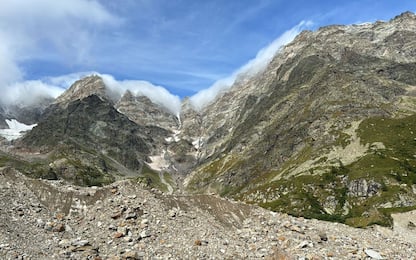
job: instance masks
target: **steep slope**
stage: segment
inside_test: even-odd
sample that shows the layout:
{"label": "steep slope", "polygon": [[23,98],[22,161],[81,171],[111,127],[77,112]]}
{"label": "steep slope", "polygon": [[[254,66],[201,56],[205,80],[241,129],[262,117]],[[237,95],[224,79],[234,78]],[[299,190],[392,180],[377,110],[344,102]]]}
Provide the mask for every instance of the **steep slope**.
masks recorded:
{"label": "steep slope", "polygon": [[95,95],[91,95],[83,99],[70,102],[66,108],[56,105],[50,108],[38,125],[19,142],[18,148],[39,151],[44,154],[49,152],[48,160],[52,161],[44,174],[75,181],[79,178],[79,184],[92,184],[88,178],[95,176],[98,184],[103,177],[105,183],[114,179],[114,174],[132,176],[137,176],[140,172],[148,159],[149,155],[162,145],[163,140],[162,136],[168,135],[166,131],[157,127],[148,127],[140,126],[131,121],[125,116],[116,111],[111,104]]}
{"label": "steep slope", "polygon": [[5,120],[7,119],[3,108],[0,105],[0,129],[4,129],[8,128],[8,126]]}
{"label": "steep slope", "polygon": [[[39,124],[21,139],[0,147],[0,163],[31,176],[49,179],[64,179],[79,185],[104,185],[121,178],[135,178],[137,182],[173,192],[172,177],[183,182],[186,190],[192,193],[215,193],[295,215],[338,221],[357,226],[365,226],[374,223],[392,225],[391,213],[416,209],[416,52],[416,15],[405,13],[387,22],[380,22],[357,25],[323,27],[315,32],[305,31],[277,54],[265,70],[253,75],[240,75],[232,87],[211,104],[200,111],[194,110],[188,98],[183,101],[181,116],[177,117],[145,96],[136,96],[127,90],[122,97],[117,86],[108,87],[99,76],[93,75],[76,82],[50,106],[23,113],[27,120],[34,120]],[[0,111],[0,122],[8,116],[7,111]]]}
{"label": "steep slope", "polygon": [[56,99],[54,103],[64,107],[68,105],[71,101],[80,100],[87,97],[91,95],[98,95],[101,99],[106,100],[112,102],[116,99],[116,95],[108,88],[106,87],[104,82],[103,82],[102,78],[97,75],[91,75],[77,81],[72,84],[70,88],[69,88],[61,95]]}
{"label": "steep slope", "polygon": [[[101,185],[111,182],[120,177],[136,177],[146,175],[153,182],[158,182],[158,174],[148,167],[151,162],[152,155],[159,155],[165,148],[165,138],[171,135],[170,131],[151,124],[149,120],[141,122],[149,125],[136,124],[114,107],[114,97],[105,85],[99,76],[90,76],[76,82],[51,105],[45,110],[36,127],[15,144],[14,149],[19,157],[11,160],[9,164],[16,167],[23,172],[31,176],[52,179],[64,179],[80,185]],[[153,105],[150,101],[145,104],[149,106]]]}
{"label": "steep slope", "polygon": [[384,213],[394,211],[396,207],[415,206],[414,179],[416,163],[414,156],[416,149],[413,144],[416,131],[413,116],[416,106],[414,94],[416,61],[416,33],[416,16],[411,13],[405,13],[387,22],[378,22],[371,24],[324,27],[315,32],[303,32],[279,53],[264,72],[252,78],[241,78],[229,91],[201,112],[201,135],[193,137],[203,139],[201,163],[185,182],[189,190],[215,192],[297,215],[334,219],[356,225],[363,225],[373,222],[385,223],[389,221]]}
{"label": "steep slope", "polygon": [[162,107],[154,103],[148,98],[145,96],[136,96],[132,94],[128,89],[121,98],[115,105],[116,109],[130,118],[131,120],[140,125],[152,125],[160,127],[166,129],[171,130],[175,130],[179,127],[179,123],[177,118],[171,113],[167,111]]}

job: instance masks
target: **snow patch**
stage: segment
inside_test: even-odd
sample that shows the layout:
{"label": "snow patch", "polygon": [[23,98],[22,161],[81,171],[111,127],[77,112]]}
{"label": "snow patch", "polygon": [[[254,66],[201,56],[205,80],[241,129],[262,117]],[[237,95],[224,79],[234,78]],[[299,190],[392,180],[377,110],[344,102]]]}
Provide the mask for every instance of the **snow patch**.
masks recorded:
{"label": "snow patch", "polygon": [[175,142],[179,142],[181,140],[179,136],[180,136],[181,132],[182,131],[176,130],[172,131],[174,132],[173,138]]}
{"label": "snow patch", "polygon": [[169,138],[165,138],[165,141],[169,143],[171,143],[175,140],[174,139],[173,137],[167,137]]}
{"label": "snow patch", "polygon": [[23,136],[24,132],[31,130],[31,129],[37,125],[38,124],[28,125],[24,124],[14,119],[8,120],[10,119],[6,119],[6,122],[9,127],[9,129],[0,129],[0,136],[2,136],[8,140],[9,141],[17,139]]}
{"label": "snow patch", "polygon": [[147,163],[148,166],[154,170],[159,171],[165,170],[168,169],[170,164],[168,160],[165,159],[165,151],[163,151],[161,155],[151,156],[150,157],[151,161],[152,161],[151,163]]}
{"label": "snow patch", "polygon": [[195,139],[192,143],[195,148],[195,149],[199,149],[203,146],[204,142],[203,142],[202,138],[199,138]]}
{"label": "snow patch", "polygon": [[180,130],[173,130],[173,135],[169,137],[165,138],[165,141],[169,143],[175,142],[179,142],[181,140],[179,136],[180,136],[181,132]]}

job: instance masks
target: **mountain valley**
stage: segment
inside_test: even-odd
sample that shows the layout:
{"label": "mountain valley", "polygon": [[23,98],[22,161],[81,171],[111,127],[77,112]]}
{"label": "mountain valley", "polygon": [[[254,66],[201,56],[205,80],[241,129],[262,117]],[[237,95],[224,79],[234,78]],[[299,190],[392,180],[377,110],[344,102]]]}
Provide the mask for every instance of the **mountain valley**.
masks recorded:
{"label": "mountain valley", "polygon": [[[219,94],[214,101],[200,109],[188,97],[182,101],[180,114],[176,115],[167,107],[156,103],[150,98],[128,90],[120,94],[106,84],[100,75],[91,75],[77,81],[57,99],[43,99],[29,106],[17,105],[0,107],[0,129],[9,129],[12,118],[30,127],[15,138],[0,137],[1,225],[9,233],[0,237],[0,257],[10,259],[15,257],[42,259],[48,253],[50,258],[91,259],[193,258],[204,259],[219,258],[314,259],[339,258],[410,259],[415,257],[416,189],[416,14],[406,12],[388,21],[353,25],[334,25],[300,33],[292,42],[282,48],[264,70],[248,75],[239,75],[233,86]],[[30,245],[29,237],[35,234],[49,243]]]}

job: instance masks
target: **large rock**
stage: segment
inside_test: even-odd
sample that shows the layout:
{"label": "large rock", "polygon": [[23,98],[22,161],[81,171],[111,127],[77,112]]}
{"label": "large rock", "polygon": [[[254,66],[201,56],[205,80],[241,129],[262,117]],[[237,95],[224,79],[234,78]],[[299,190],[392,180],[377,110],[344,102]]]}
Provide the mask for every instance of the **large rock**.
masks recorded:
{"label": "large rock", "polygon": [[376,182],[372,180],[367,181],[366,179],[358,179],[350,182],[348,186],[348,193],[350,196],[359,197],[371,197],[377,194],[378,193],[382,186],[381,184]]}

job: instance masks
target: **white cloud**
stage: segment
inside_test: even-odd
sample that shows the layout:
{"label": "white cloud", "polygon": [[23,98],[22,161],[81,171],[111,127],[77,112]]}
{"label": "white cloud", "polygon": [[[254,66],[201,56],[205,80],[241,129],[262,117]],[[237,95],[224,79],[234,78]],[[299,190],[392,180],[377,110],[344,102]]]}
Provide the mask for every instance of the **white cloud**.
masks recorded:
{"label": "white cloud", "polygon": [[1,104],[7,105],[29,106],[35,103],[39,100],[46,97],[51,98],[55,98],[61,94],[65,90],[57,86],[50,85],[45,83],[40,80],[30,80],[7,85],[1,89],[3,93],[0,97]]}
{"label": "white cloud", "polygon": [[88,72],[80,72],[63,75],[54,77],[46,77],[42,79],[43,82],[49,85],[50,85],[62,88],[62,89],[66,89],[71,86],[74,82],[80,79],[89,75],[95,74],[99,74],[99,73],[92,71]]}
{"label": "white cloud", "polygon": [[[14,56],[11,52],[7,47],[7,42],[6,44],[5,42],[0,44],[0,91],[2,85],[7,85],[14,82],[22,79],[23,75],[16,62]],[[1,35],[0,33],[0,39],[4,39]]]}
{"label": "white cloud", "polygon": [[0,104],[7,106],[12,105],[17,105],[22,107],[27,106],[34,104],[39,100],[43,98],[56,98],[61,94],[76,81],[86,76],[95,73],[93,72],[80,72],[54,77],[47,77],[37,80],[29,80],[12,83],[6,85],[1,87],[2,91],[2,95],[0,95]]}
{"label": "white cloud", "polygon": [[[39,80],[25,80],[25,73],[19,65],[29,60],[43,60],[54,63],[75,64],[90,63],[90,53],[97,39],[93,37],[109,26],[116,26],[122,22],[121,18],[115,17],[97,0],[22,0],[0,1],[0,72],[0,92],[5,94],[0,95],[0,104],[30,104],[42,97],[56,97],[72,84],[76,80],[91,73],[77,73],[56,77],[43,78]],[[289,30],[258,53],[256,57],[231,75],[216,82],[209,88],[201,91],[191,98],[193,105],[199,109],[210,103],[222,92],[230,88],[239,74],[254,75],[264,69],[281,46],[291,41],[305,24],[302,23]],[[170,93],[165,89],[145,81],[133,80],[118,81],[109,75],[102,75],[108,86],[122,95],[127,88],[137,95],[144,95],[148,97],[155,103],[165,107],[174,114],[180,114],[180,102],[179,97]],[[185,74],[203,78],[211,78],[216,75],[191,72]],[[107,53],[109,58],[112,53]],[[133,59],[130,55],[129,60]]]}
{"label": "white cloud", "polygon": [[178,117],[180,112],[181,106],[181,101],[179,97],[170,93],[169,91],[164,88],[160,86],[156,86],[151,83],[146,81],[136,80],[127,80],[117,81],[113,76],[105,74],[99,74],[103,79],[104,82],[111,92],[117,94],[119,99],[127,90],[130,90],[134,95],[138,96],[143,95],[147,97],[154,103],[164,107],[172,113]]}
{"label": "white cloud", "polygon": [[268,45],[259,51],[256,56],[229,76],[217,81],[208,88],[200,91],[190,98],[191,103],[196,110],[200,110],[215,100],[217,96],[226,91],[232,86],[239,75],[242,75],[251,77],[263,71],[274,57],[281,47],[289,43],[300,33],[302,29],[313,24],[310,22],[303,21],[286,32],[285,32]]}
{"label": "white cloud", "polygon": [[209,104],[215,100],[217,96],[226,91],[232,86],[235,81],[237,73],[233,73],[231,76],[218,80],[212,85],[208,88],[202,90],[197,93],[190,98],[191,106],[192,104],[193,108],[199,111]]}
{"label": "white cloud", "polygon": [[15,62],[35,57],[40,58],[44,55],[54,56],[50,54],[56,52],[64,58],[70,57],[75,62],[83,62],[87,57],[89,49],[94,36],[94,32],[105,26],[117,24],[120,20],[112,15],[100,4],[96,1],[80,0],[33,0],[29,1],[25,0],[14,0],[12,1],[0,1],[0,33],[3,45],[5,40],[7,49],[12,51],[15,55]]}
{"label": "white cloud", "polygon": [[25,76],[20,64],[27,60],[34,59],[61,60],[66,64],[87,62],[95,31],[101,27],[118,24],[120,20],[108,12],[99,2],[92,0],[14,0],[12,1],[0,1],[0,37],[1,41],[0,48],[0,90],[2,94],[0,102],[4,103],[23,102],[25,97],[31,103],[38,96],[55,96],[61,89],[53,84],[49,84],[39,80],[23,81]]}
{"label": "white cloud", "polygon": [[46,97],[51,98],[56,98],[60,95],[76,81],[88,75],[95,74],[101,77],[111,93],[116,96],[112,97],[116,100],[120,99],[125,92],[129,89],[134,95],[138,96],[143,95],[147,97],[153,102],[165,108],[174,115],[179,116],[181,107],[181,101],[179,97],[170,93],[168,90],[160,86],[156,86],[149,82],[140,80],[126,80],[118,81],[113,76],[106,74],[102,74],[95,72],[80,72],[54,77],[48,77],[38,80],[30,80],[14,83],[3,87],[3,93],[0,97],[0,103],[6,105],[29,106],[36,103],[39,100]]}

